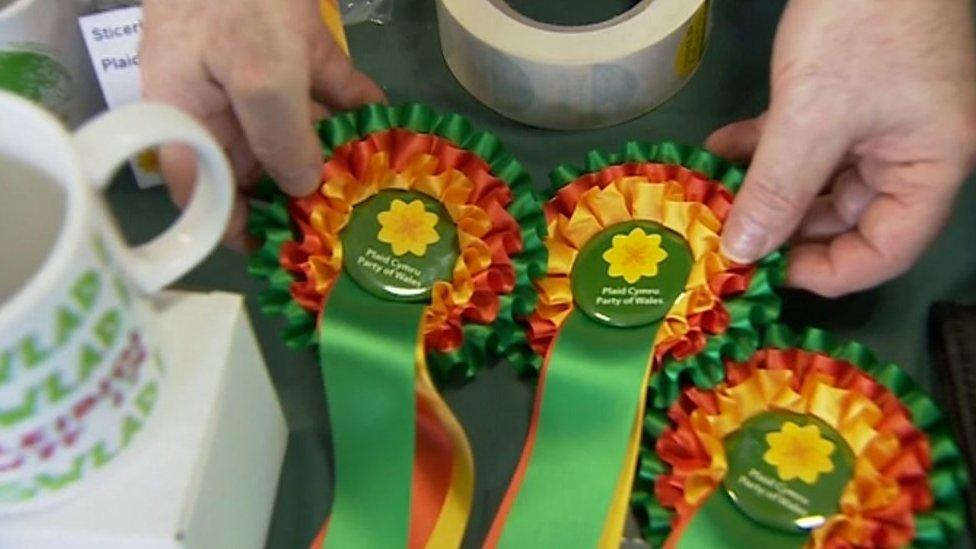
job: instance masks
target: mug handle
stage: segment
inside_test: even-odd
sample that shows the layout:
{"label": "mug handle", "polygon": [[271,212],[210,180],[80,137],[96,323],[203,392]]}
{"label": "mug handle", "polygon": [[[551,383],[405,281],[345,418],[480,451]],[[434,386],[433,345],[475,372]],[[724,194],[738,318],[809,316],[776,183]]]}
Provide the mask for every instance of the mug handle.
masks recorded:
{"label": "mug handle", "polygon": [[197,180],[191,200],[177,221],[163,233],[147,243],[134,247],[127,246],[120,238],[114,239],[121,266],[140,290],[147,293],[154,292],[174,281],[191,269],[208,255],[220,241],[229,220],[234,194],[234,184],[230,168],[224,152],[202,125],[185,113],[167,105],[148,103],[134,103],[99,116],[82,126],[73,137],[87,179],[97,191],[105,190],[117,170],[129,157],[149,148],[166,143],[179,142],[189,146],[197,155]]}

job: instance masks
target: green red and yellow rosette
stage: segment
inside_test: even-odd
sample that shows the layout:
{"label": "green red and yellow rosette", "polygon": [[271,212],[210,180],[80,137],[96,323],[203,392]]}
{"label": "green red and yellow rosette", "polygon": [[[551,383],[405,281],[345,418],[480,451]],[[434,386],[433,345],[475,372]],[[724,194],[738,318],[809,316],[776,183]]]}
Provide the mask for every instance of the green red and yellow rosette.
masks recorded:
{"label": "green red and yellow rosette", "polygon": [[729,360],[724,380],[712,388],[684,387],[665,410],[650,410],[645,420],[645,438],[632,506],[644,522],[646,538],[656,546],[679,548],[730,547],[730,540],[744,541],[757,547],[869,547],[946,546],[965,525],[963,493],[966,485],[965,464],[939,409],[896,364],[880,362],[863,344],[839,343],[823,331],[810,329],[796,335],[780,325],[767,330],[763,347],[745,360]]}
{"label": "green red and yellow rosette", "polygon": [[736,265],[719,253],[721,230],[744,172],[705,151],[669,143],[654,145],[631,142],[618,154],[589,153],[585,171],[562,165],[552,173],[553,196],[545,205],[549,258],[546,276],[537,281],[538,305],[528,320],[529,340],[537,358],[527,364],[541,365],[533,415],[523,454],[486,542],[488,547],[617,547],[621,540],[638,458],[646,397],[659,378],[711,386],[723,379],[725,358],[746,359],[758,346],[757,326],[777,319],[780,302],[772,288],[782,279],[783,258],[778,252],[753,265]]}
{"label": "green red and yellow rosette", "polygon": [[536,300],[531,281],[543,273],[546,260],[544,218],[525,171],[492,134],[473,131],[468,121],[459,115],[438,115],[422,105],[393,107],[374,105],[333,117],[319,126],[324,155],[321,188],[310,196],[292,200],[279,193],[252,214],[251,230],[266,241],[250,262],[250,271],[271,283],[260,299],[264,312],[283,314],[288,322],[283,336],[291,346],[317,345],[324,380],[334,451],[335,492],[329,518],[314,547],[455,547],[461,543],[471,505],[473,478],[472,453],[462,428],[436,390],[433,379],[466,379],[492,355],[524,356],[528,344],[518,319],[532,312]]}

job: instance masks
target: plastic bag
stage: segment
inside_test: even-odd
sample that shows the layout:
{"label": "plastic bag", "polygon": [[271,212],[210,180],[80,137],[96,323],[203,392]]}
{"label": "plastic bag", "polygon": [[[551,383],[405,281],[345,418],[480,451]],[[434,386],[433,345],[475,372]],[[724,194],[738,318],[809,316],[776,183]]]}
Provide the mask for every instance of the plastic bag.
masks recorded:
{"label": "plastic bag", "polygon": [[338,0],[342,14],[342,18],[345,25],[351,25],[363,22],[370,22],[378,24],[385,24],[392,20],[394,0]]}
{"label": "plastic bag", "polygon": [[[370,22],[378,24],[388,23],[392,20],[394,0],[337,0],[342,14],[343,23],[347,26],[363,22]],[[88,6],[87,12],[97,12],[141,4],[142,0],[76,0]],[[5,0],[0,0],[0,5],[4,4]]]}

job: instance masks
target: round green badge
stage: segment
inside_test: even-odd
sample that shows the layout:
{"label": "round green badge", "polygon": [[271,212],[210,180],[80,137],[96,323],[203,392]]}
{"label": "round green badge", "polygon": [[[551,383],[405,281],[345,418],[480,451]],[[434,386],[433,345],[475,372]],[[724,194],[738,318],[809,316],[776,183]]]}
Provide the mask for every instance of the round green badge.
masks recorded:
{"label": "round green badge", "polygon": [[571,278],[572,292],[577,306],[593,319],[613,326],[634,327],[651,324],[664,318],[674,301],[683,291],[693,260],[685,239],[657,223],[645,221],[630,221],[611,226],[593,237],[581,250],[575,262]]}
{"label": "round green badge", "polygon": [[808,531],[820,526],[839,509],[840,498],[854,471],[854,456],[841,435],[816,417],[788,412],[763,413],[746,422],[740,430],[724,439],[729,468],[724,481],[724,488],[740,511],[760,524],[786,532]]}
{"label": "round green badge", "polygon": [[458,256],[457,231],[456,227],[440,203],[427,195],[412,191],[386,190],[368,199],[354,208],[349,223],[341,233],[345,271],[361,286],[378,297],[399,301],[422,301],[428,298],[435,282],[450,279]]}

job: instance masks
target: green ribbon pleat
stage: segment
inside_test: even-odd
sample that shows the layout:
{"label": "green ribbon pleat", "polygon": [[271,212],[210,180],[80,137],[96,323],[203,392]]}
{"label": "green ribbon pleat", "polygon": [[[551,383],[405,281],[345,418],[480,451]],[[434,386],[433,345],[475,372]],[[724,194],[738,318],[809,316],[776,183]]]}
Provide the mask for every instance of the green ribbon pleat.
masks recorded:
{"label": "green ribbon pleat", "polygon": [[334,495],[324,548],[372,548],[405,547],[408,541],[415,434],[415,348],[419,326],[425,304],[384,301],[368,293],[347,276],[339,276],[323,312],[319,335],[320,357],[331,426],[334,461]]}
{"label": "green ribbon pleat", "polygon": [[804,547],[810,538],[809,534],[784,532],[760,526],[738,510],[731,498],[724,491],[718,490],[712,493],[692,517],[685,530],[676,545],[677,549],[694,549],[728,547],[740,543],[763,549],[792,549]]}
{"label": "green ribbon pleat", "polygon": [[602,533],[613,493],[623,465],[640,398],[645,390],[643,382],[659,323],[633,329],[620,329],[595,322],[577,309],[566,320],[551,355],[537,426],[535,445],[519,491],[510,511],[499,547],[591,547],[596,545]]}

